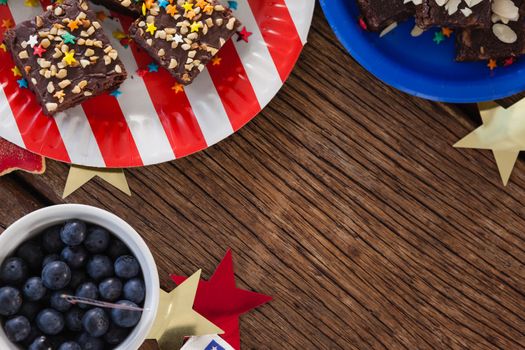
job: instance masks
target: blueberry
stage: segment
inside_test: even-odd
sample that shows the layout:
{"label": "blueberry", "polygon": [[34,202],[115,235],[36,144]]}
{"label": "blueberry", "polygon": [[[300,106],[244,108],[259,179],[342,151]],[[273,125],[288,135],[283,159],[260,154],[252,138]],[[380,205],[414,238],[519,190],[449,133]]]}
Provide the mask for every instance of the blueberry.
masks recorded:
{"label": "blueberry", "polygon": [[45,256],[42,263],[42,267],[46,265],[51,262],[55,261],[59,261],[60,260],[60,256],[57,254],[50,254]]}
{"label": "blueberry", "polygon": [[110,345],[114,347],[115,347],[124,341],[128,336],[130,331],[128,329],[120,327],[117,326],[112,323],[109,328],[107,332],[104,336],[104,340]]}
{"label": "blueberry", "polygon": [[108,254],[110,258],[114,260],[123,255],[125,255],[129,254],[129,250],[127,246],[120,240],[116,238],[114,238],[111,242],[107,251],[107,255]]}
{"label": "blueberry", "polygon": [[51,254],[58,253],[62,250],[65,245],[62,241],[60,237],[61,226],[57,225],[46,229],[42,236],[42,246],[47,253]]}
{"label": "blueberry", "polygon": [[61,344],[58,350],[82,350],[81,346],[76,342],[72,341],[68,341],[66,342]]}
{"label": "blueberry", "polygon": [[28,268],[26,262],[22,259],[18,257],[12,257],[5,259],[0,268],[0,277],[4,282],[18,284],[24,282],[27,277],[28,272]]}
{"label": "blueberry", "polygon": [[102,339],[98,338],[92,337],[87,333],[83,333],[78,337],[77,341],[80,346],[81,346],[82,350],[103,350],[104,348],[104,343]]}
{"label": "blueberry", "polygon": [[72,295],[72,292],[67,290],[64,290],[55,292],[51,295],[50,302],[50,306],[54,309],[60,312],[65,312],[69,310],[72,306],[72,304],[68,302],[66,298],[63,297],[63,295]]}
{"label": "blueberry", "polygon": [[42,273],[42,277],[43,283],[46,288],[54,290],[58,290],[63,288],[68,285],[71,279],[71,271],[68,265],[61,261],[55,261],[51,262],[44,266]]}
{"label": "blueberry", "polygon": [[61,313],[55,310],[50,308],[46,308],[39,313],[36,318],[36,323],[38,327],[44,334],[49,335],[55,335],[59,333],[63,330],[64,326],[64,319]]}
{"label": "blueberry", "polygon": [[110,241],[110,237],[109,233],[106,229],[97,226],[93,226],[88,229],[87,235],[85,240],[84,245],[87,250],[92,253],[100,253],[104,252],[107,248]]}
{"label": "blueberry", "polygon": [[86,270],[88,275],[93,279],[98,280],[109,277],[113,276],[113,265],[111,261],[107,256],[101,255],[95,255],[88,260]]}
{"label": "blueberry", "polygon": [[60,256],[62,260],[68,264],[71,269],[77,269],[85,265],[88,255],[87,251],[81,246],[66,246],[62,251]]}
{"label": "blueberry", "polygon": [[29,320],[23,316],[17,316],[6,321],[4,327],[5,332],[9,340],[13,342],[20,342],[24,340],[28,337],[31,332],[31,328]]}
{"label": "blueberry", "polygon": [[34,241],[29,241],[22,244],[16,251],[16,255],[25,261],[29,267],[31,269],[35,271],[39,271],[41,267],[44,256],[42,249],[38,243]]}
{"label": "blueberry", "polygon": [[[116,325],[120,327],[127,328],[134,327],[139,321],[141,317],[142,313],[141,311],[136,311],[120,309],[111,309],[111,319]],[[121,300],[116,303],[118,304],[125,305],[135,307],[138,305],[128,300]]]}
{"label": "blueberry", "polygon": [[140,271],[140,267],[138,262],[135,257],[129,255],[125,255],[120,257],[115,261],[114,266],[115,270],[115,274],[119,277],[127,279],[132,278],[138,275]]}
{"label": "blueberry", "polygon": [[86,232],[87,228],[85,223],[79,220],[70,220],[65,223],[60,232],[60,237],[63,242],[67,245],[74,246],[82,244],[86,236]]}
{"label": "blueberry", "polygon": [[35,339],[28,348],[28,350],[47,350],[51,349],[51,347],[48,338],[45,336],[40,336]]}
{"label": "blueberry", "polygon": [[71,280],[69,286],[74,289],[75,289],[87,280],[87,276],[84,270],[83,269],[81,270],[73,270]]}
{"label": "blueberry", "polygon": [[21,344],[26,350],[32,344],[35,339],[43,335],[42,333],[36,326],[32,325],[30,331],[29,335],[21,342]]}
{"label": "blueberry", "polygon": [[145,296],[145,289],[144,282],[138,278],[134,278],[129,280],[125,284],[123,290],[124,299],[129,300],[137,304],[143,303]]}
{"label": "blueberry", "polygon": [[41,305],[39,303],[31,301],[24,301],[21,307],[17,313],[23,316],[24,316],[31,321],[33,321],[40,310],[41,309]]}
{"label": "blueberry", "polygon": [[[94,283],[90,282],[86,282],[79,286],[76,291],[76,296],[79,297],[91,299],[98,299],[98,289],[96,285]],[[90,307],[90,305],[86,304],[79,303],[78,306],[81,308],[85,309]]]}
{"label": "blueberry", "polygon": [[77,332],[82,330],[82,319],[84,315],[85,311],[77,307],[74,307],[68,311],[65,315],[65,320],[66,328],[71,331]]}
{"label": "blueberry", "polygon": [[110,322],[108,317],[102,308],[93,308],[86,312],[82,319],[82,324],[83,328],[90,336],[95,337],[100,337],[104,335],[107,331],[109,327]]}
{"label": "blueberry", "polygon": [[19,290],[8,286],[0,288],[0,315],[6,316],[10,316],[16,314],[20,308],[22,304],[22,296]]}
{"label": "blueberry", "polygon": [[122,293],[122,287],[123,289],[122,283],[120,279],[112,277],[113,278],[107,278],[100,283],[98,287],[100,296],[104,299],[108,301],[115,301],[119,299]]}
{"label": "blueberry", "polygon": [[23,289],[23,293],[26,298],[31,301],[37,301],[42,299],[45,295],[47,291],[40,277],[31,277],[25,282]]}

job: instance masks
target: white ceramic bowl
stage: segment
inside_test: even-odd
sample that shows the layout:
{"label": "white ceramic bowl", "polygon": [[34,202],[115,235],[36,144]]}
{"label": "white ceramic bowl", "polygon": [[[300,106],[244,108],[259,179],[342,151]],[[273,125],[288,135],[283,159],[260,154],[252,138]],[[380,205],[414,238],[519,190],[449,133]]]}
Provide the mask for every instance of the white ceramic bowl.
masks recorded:
{"label": "white ceramic bowl", "polygon": [[[46,228],[74,218],[102,226],[118,237],[128,246],[140,263],[144,277],[146,289],[146,294],[143,313],[140,321],[128,338],[116,350],[135,350],[140,347],[150,331],[156,316],[159,300],[159,281],[157,269],[152,254],[141,236],[128,224],[118,217],[104,210],[90,206],[70,204],[47,207],[31,213],[18,220],[4,231],[0,236],[0,263],[26,240],[40,233]],[[17,347],[7,339],[2,327],[0,327],[0,349],[5,350],[17,349]]]}

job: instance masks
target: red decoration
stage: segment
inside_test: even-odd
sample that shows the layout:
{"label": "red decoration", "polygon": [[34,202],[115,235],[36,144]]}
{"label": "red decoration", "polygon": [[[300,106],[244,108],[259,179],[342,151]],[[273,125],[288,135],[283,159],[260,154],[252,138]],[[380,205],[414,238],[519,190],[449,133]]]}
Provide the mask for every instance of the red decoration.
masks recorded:
{"label": "red decoration", "polygon": [[515,63],[515,58],[512,56],[504,60],[504,66],[506,67],[511,65]]}
{"label": "red decoration", "polygon": [[34,55],[39,55],[37,56],[42,57],[42,54],[46,52],[47,50],[42,47],[41,44],[39,45],[34,47]]}
{"label": "red decoration", "polygon": [[0,177],[16,170],[21,170],[36,174],[42,174],[45,170],[45,161],[43,157],[30,152],[1,138],[0,139]]}
{"label": "red decoration", "polygon": [[363,18],[361,16],[359,19],[359,24],[362,29],[367,31],[368,29],[366,24]]}
{"label": "red decoration", "polygon": [[139,77],[144,77],[148,72],[148,70],[146,69],[139,68],[136,72]]}
{"label": "red decoration", "polygon": [[239,32],[237,32],[238,36],[237,42],[238,41],[243,40],[248,43],[249,41],[249,37],[254,33],[247,31],[246,27],[242,27],[244,28]]}
{"label": "red decoration", "polygon": [[[236,288],[232,255],[229,249],[209,281],[199,281],[199,284],[194,304],[194,309],[203,316],[223,330],[225,333],[221,335],[233,348],[239,350],[240,346],[239,316],[272,300],[270,296]],[[184,282],[188,277],[171,275],[171,278],[178,284]]]}

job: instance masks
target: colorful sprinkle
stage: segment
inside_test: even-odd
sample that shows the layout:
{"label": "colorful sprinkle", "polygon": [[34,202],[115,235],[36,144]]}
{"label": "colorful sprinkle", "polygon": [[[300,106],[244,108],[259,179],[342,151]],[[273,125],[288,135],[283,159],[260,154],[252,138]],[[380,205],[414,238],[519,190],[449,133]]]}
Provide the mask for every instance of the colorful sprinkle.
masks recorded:
{"label": "colorful sprinkle", "polygon": [[2,22],[2,27],[6,29],[8,29],[12,27],[13,25],[12,21],[9,19],[3,19]]}
{"label": "colorful sprinkle", "polygon": [[495,70],[493,69],[497,68],[497,64],[496,60],[492,59],[489,59],[487,66],[490,70]]}
{"label": "colorful sprinkle", "polygon": [[72,20],[71,22],[70,20],[67,26],[70,30],[72,32],[77,29],[79,28],[78,25],[79,24],[77,20]]}
{"label": "colorful sprinkle", "polygon": [[31,35],[28,40],[27,43],[31,48],[34,48],[38,43],[38,36],[36,35]]}
{"label": "colorful sprinkle", "polygon": [[223,59],[217,56],[216,55],[213,59],[212,57],[212,65],[215,66],[220,65],[222,60]]}
{"label": "colorful sprinkle", "polygon": [[166,12],[172,16],[176,16],[174,15],[178,13],[177,7],[174,5],[168,5],[166,8]]}
{"label": "colorful sprinkle", "polygon": [[64,57],[63,59],[66,64],[71,66],[72,65],[77,62],[75,58],[74,57],[75,51],[73,50],[69,50],[71,51],[66,52]]}
{"label": "colorful sprinkle", "polygon": [[153,62],[148,65],[148,71],[151,72],[158,72],[159,66],[155,63]]}
{"label": "colorful sprinkle", "polygon": [[185,2],[182,6],[185,10],[186,11],[192,11],[193,9],[193,4],[188,2]]}
{"label": "colorful sprinkle", "polygon": [[506,67],[507,67],[515,63],[515,58],[511,56],[511,57],[508,58],[504,60],[504,64],[502,64]]}
{"label": "colorful sprinkle", "polygon": [[441,33],[442,31],[442,33],[445,37],[450,38],[450,37],[453,32],[453,30],[447,27],[443,27]]}
{"label": "colorful sprinkle", "polygon": [[28,86],[28,83],[26,79],[19,79],[21,80],[17,80],[17,82],[19,86],[19,88],[26,88],[27,90]]}
{"label": "colorful sprinkle", "polygon": [[40,6],[40,2],[37,0],[25,0],[24,2],[24,6],[29,7],[36,7]]}
{"label": "colorful sprinkle", "polygon": [[7,5],[8,1],[9,0],[0,0],[0,5]]}
{"label": "colorful sprinkle", "polygon": [[1,49],[5,52],[7,52],[7,48],[5,44],[3,43],[1,44],[0,45],[0,49]]}
{"label": "colorful sprinkle", "polygon": [[112,96],[116,98],[122,95],[122,92],[121,91],[117,89],[117,90],[112,91],[110,94]]}
{"label": "colorful sprinkle", "polygon": [[178,43],[183,43],[184,41],[182,35],[178,34],[176,34],[173,39],[173,41],[176,41]]}
{"label": "colorful sprinkle", "polygon": [[13,72],[13,76],[16,77],[20,76],[21,77],[22,75],[18,67],[16,66],[12,68],[11,71]]}
{"label": "colorful sprinkle", "polygon": [[235,10],[237,10],[238,6],[238,5],[237,1],[228,1],[228,6],[229,4],[230,9]]}
{"label": "colorful sprinkle", "polygon": [[166,0],[160,0],[158,3],[159,7],[163,7],[162,8],[166,9],[166,8],[169,4],[170,3]]}
{"label": "colorful sprinkle", "polygon": [[43,54],[47,51],[47,50],[42,47],[41,44],[39,45],[34,47],[34,51],[33,54],[36,55],[38,55],[41,59],[42,55]]}
{"label": "colorful sprinkle", "polygon": [[203,26],[201,22],[195,22],[195,21],[190,25],[191,31],[192,32],[198,32],[201,27],[202,29],[202,25]]}
{"label": "colorful sprinkle", "polygon": [[445,38],[442,32],[440,31],[436,32],[435,31],[433,40],[436,44],[440,45],[439,44],[444,41]]}
{"label": "colorful sprinkle", "polygon": [[176,94],[180,93],[178,92],[183,92],[184,90],[184,89],[183,85],[179,84],[180,83],[175,83],[172,88],[172,89],[175,93]]}
{"label": "colorful sprinkle", "polygon": [[77,38],[73,35],[67,32],[62,35],[62,38],[65,44],[75,44],[75,39]]}
{"label": "colorful sprinkle", "polygon": [[254,33],[247,31],[246,27],[242,27],[244,28],[239,32],[236,34],[238,34],[238,38],[237,41],[241,41],[242,40],[248,43],[249,41],[249,37]]}
{"label": "colorful sprinkle", "polygon": [[154,34],[157,29],[157,28],[154,23],[148,23],[147,26],[146,32],[148,32],[152,35],[154,35]]}

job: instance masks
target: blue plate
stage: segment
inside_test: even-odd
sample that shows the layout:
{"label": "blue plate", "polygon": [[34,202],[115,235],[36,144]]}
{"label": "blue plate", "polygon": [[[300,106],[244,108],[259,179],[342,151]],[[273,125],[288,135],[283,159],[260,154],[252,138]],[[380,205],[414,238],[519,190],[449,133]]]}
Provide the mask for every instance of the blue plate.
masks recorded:
{"label": "blue plate", "polygon": [[416,96],[438,101],[460,103],[469,103],[494,100],[512,95],[525,90],[525,60],[521,60],[508,67],[499,67],[492,71],[488,69],[487,62],[459,63],[454,61],[455,53],[454,44],[455,38],[452,36],[438,45],[432,40],[437,29],[433,29],[416,38],[409,35],[415,23],[411,21],[402,24],[381,39],[378,34],[365,31],[358,24],[359,11],[355,0],[320,0],[321,5],[329,22],[339,39],[354,58],[364,67],[378,78],[398,89]]}

